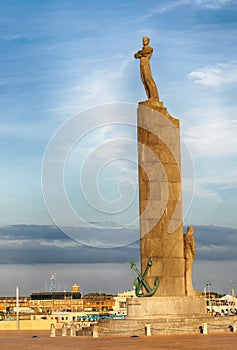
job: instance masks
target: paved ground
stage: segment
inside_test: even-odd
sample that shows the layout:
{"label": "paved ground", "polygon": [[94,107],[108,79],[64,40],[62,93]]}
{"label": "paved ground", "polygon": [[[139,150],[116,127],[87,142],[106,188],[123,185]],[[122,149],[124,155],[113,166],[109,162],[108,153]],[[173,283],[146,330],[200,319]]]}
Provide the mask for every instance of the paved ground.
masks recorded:
{"label": "paved ground", "polygon": [[0,349],[3,350],[45,350],[65,349],[73,350],[75,349],[96,350],[152,350],[156,349],[163,350],[226,350],[237,350],[237,333],[207,334],[209,335],[160,335],[148,337],[143,336],[137,337],[106,337],[102,338],[82,337],[64,337],[58,336],[54,338],[49,338],[49,332],[43,331],[0,331]]}

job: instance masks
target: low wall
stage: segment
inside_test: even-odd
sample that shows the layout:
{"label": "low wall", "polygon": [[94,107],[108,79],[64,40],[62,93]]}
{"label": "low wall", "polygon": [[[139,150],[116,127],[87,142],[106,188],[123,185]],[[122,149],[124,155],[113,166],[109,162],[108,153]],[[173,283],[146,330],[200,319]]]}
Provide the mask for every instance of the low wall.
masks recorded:
{"label": "low wall", "polygon": [[114,320],[100,320],[98,324],[98,330],[99,336],[121,336],[148,335],[147,329],[149,329],[151,335],[164,334],[205,334],[210,333],[233,332],[237,332],[237,316],[214,317],[212,316],[196,316],[189,315],[177,317],[178,316],[157,317],[157,319],[136,319]]}
{"label": "low wall", "polygon": [[[50,325],[53,324],[56,326],[56,320],[20,320],[19,323],[19,330],[50,330]],[[0,321],[0,331],[3,330],[16,330],[17,328],[17,326],[16,321]]]}

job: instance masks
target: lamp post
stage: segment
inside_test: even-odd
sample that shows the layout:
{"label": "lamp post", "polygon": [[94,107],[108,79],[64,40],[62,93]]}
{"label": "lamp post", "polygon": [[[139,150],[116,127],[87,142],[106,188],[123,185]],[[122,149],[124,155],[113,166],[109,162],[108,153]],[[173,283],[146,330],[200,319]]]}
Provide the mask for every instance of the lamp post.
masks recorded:
{"label": "lamp post", "polygon": [[207,286],[209,294],[208,301],[208,305],[211,313],[212,311],[212,307],[211,302],[210,291],[211,283],[206,283],[206,288]]}
{"label": "lamp post", "polygon": [[206,310],[208,305],[207,302],[207,284],[205,284],[204,287],[205,303],[206,308]]}
{"label": "lamp post", "polygon": [[16,289],[16,330],[19,330],[19,287],[17,284]]}
{"label": "lamp post", "polygon": [[232,280],[230,281],[231,287],[232,302],[232,313],[235,314],[235,297],[234,284]]}

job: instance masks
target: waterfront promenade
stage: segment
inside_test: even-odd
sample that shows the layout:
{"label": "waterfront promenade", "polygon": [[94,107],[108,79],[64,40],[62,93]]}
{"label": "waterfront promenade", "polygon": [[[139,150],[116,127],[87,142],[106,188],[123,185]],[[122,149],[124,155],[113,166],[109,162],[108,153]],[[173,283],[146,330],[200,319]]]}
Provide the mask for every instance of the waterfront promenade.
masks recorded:
{"label": "waterfront promenade", "polygon": [[145,350],[152,350],[156,349],[163,350],[219,350],[237,350],[237,333],[222,333],[203,335],[159,335],[148,337],[144,336],[136,337],[103,337],[99,338],[85,337],[65,337],[57,336],[54,338],[49,338],[49,332],[45,331],[0,331],[0,350],[14,350],[18,349],[31,350],[55,350],[68,349],[72,350],[76,349],[91,350],[136,350],[140,349]]}

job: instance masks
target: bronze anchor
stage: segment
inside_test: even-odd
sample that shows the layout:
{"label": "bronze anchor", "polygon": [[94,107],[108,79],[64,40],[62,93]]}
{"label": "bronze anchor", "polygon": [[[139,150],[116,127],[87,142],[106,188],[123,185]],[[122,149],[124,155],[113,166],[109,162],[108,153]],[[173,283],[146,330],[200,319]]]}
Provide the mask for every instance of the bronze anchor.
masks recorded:
{"label": "bronze anchor", "polygon": [[[152,265],[152,258],[148,259],[148,260],[146,268],[143,274],[141,274],[137,267],[135,263],[131,261],[130,263],[130,267],[134,269],[138,276],[134,281],[135,293],[137,297],[149,297],[153,295],[157,291],[159,284],[159,277],[156,277],[156,278],[153,290],[145,280],[145,278],[147,274],[149,269]],[[142,293],[142,286],[144,286],[147,292],[148,293]]]}

